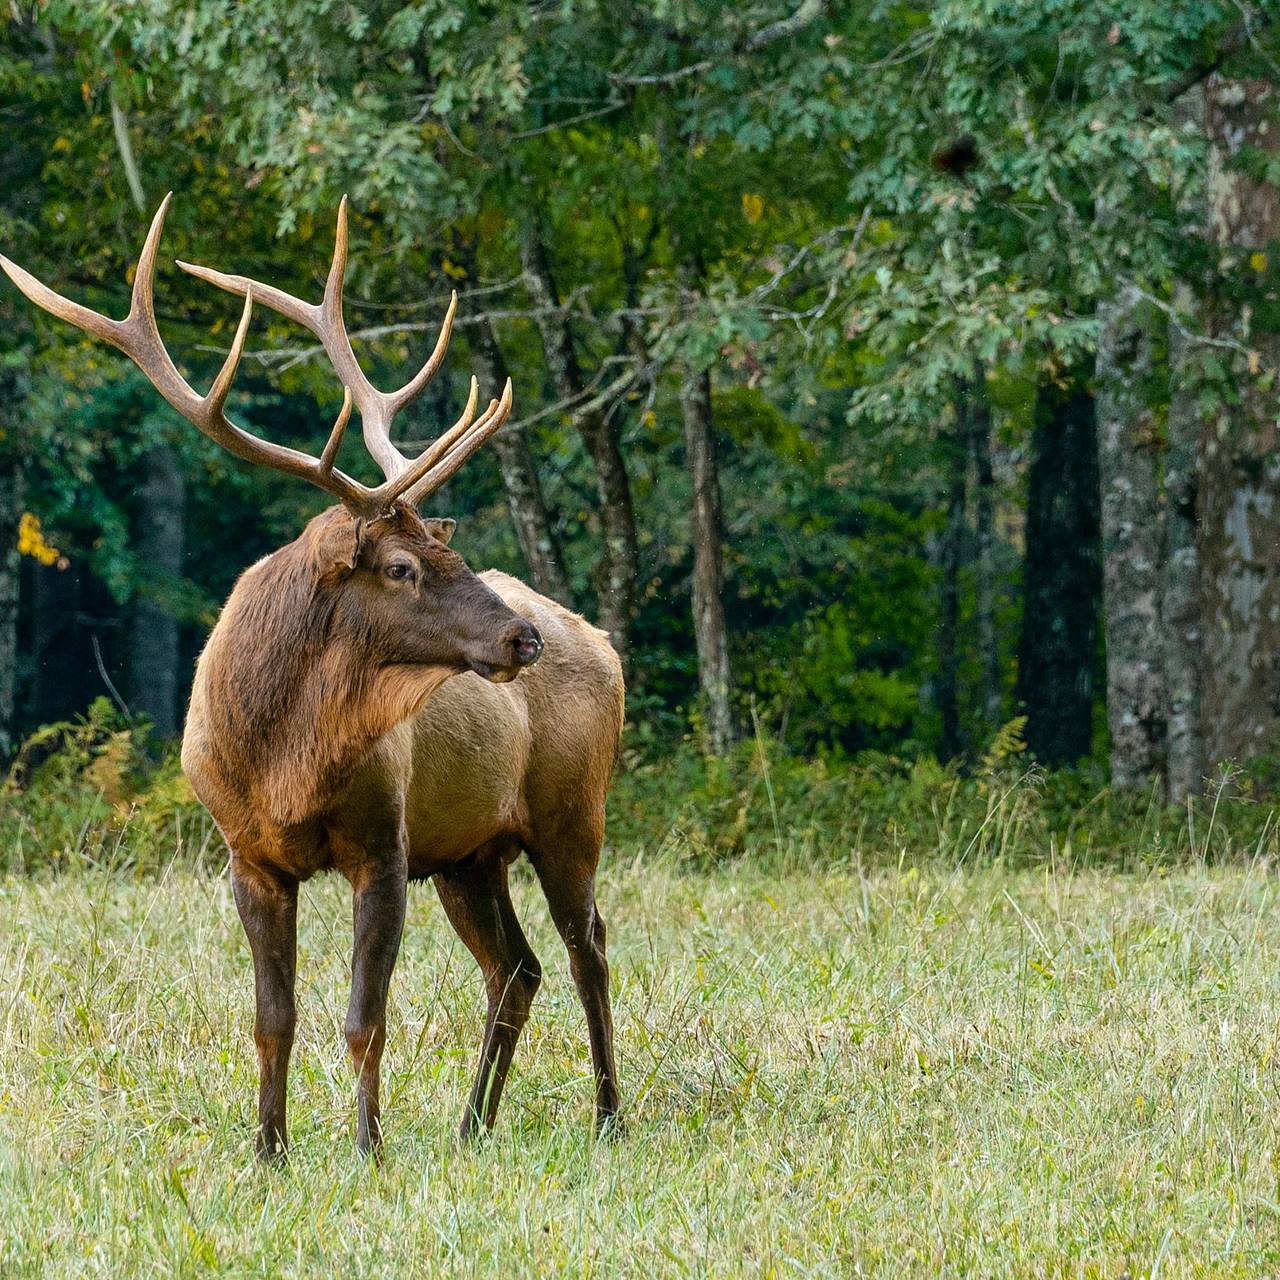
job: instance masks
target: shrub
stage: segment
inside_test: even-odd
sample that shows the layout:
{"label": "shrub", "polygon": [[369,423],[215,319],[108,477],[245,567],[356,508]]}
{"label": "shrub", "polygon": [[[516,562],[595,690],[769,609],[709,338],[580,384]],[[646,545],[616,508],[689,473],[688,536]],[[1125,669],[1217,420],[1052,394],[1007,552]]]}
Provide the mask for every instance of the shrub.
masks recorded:
{"label": "shrub", "polygon": [[[615,855],[659,855],[699,864],[745,858],[780,869],[812,863],[880,865],[942,860],[951,865],[966,863],[1156,865],[1189,858],[1274,857],[1280,852],[1275,796],[1258,777],[1225,770],[1201,799],[1183,811],[1163,808],[1157,793],[1115,793],[1097,767],[1045,774],[1027,758],[1018,720],[998,733],[977,767],[969,774],[927,758],[864,753],[851,760],[790,756],[764,733],[741,743],[725,758],[706,757],[690,743],[660,758],[646,757],[633,740],[624,751],[610,802],[608,841]],[[0,790],[0,873],[56,870],[86,862],[103,863],[141,874],[162,868],[176,857],[222,862],[226,848],[186,782],[172,748],[152,757],[145,725],[125,720],[101,699],[82,718],[45,727],[25,743]]]}

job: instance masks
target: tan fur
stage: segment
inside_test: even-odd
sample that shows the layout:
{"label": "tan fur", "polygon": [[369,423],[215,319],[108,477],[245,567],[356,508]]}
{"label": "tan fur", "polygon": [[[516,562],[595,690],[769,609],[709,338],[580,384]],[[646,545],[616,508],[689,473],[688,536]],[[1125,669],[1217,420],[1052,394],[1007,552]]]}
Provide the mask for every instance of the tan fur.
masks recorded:
{"label": "tan fur", "polygon": [[351,841],[395,841],[403,818],[409,876],[427,876],[504,836],[520,844],[554,843],[563,830],[600,840],[606,792],[622,724],[624,695],[620,664],[604,632],[505,574],[490,571],[480,578],[511,610],[536,626],[546,646],[541,661],[504,684],[444,666],[370,664],[353,639],[336,628],[322,637],[312,634],[327,615],[311,616],[323,591],[317,549],[331,546],[342,512],[319,516],[297,542],[248,569],[236,585],[199,661],[183,744],[182,765],[241,862],[300,878],[333,864]]}

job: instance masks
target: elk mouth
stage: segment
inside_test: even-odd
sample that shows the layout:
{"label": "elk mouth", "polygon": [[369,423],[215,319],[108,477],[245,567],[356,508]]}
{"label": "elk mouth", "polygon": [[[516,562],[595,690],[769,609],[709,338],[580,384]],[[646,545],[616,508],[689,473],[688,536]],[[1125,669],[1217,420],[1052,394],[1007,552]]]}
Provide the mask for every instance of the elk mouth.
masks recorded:
{"label": "elk mouth", "polygon": [[497,664],[479,660],[469,660],[468,669],[491,683],[506,683],[515,679],[523,668],[519,665],[514,666]]}

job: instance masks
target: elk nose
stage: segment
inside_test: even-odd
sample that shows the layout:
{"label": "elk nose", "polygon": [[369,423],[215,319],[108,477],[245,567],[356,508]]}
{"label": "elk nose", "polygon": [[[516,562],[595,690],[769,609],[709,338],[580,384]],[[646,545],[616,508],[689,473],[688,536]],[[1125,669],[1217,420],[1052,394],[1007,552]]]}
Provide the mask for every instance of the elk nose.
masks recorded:
{"label": "elk nose", "polygon": [[530,624],[524,622],[513,638],[513,649],[516,660],[522,666],[530,666],[537,662],[543,652],[544,644],[537,630]]}

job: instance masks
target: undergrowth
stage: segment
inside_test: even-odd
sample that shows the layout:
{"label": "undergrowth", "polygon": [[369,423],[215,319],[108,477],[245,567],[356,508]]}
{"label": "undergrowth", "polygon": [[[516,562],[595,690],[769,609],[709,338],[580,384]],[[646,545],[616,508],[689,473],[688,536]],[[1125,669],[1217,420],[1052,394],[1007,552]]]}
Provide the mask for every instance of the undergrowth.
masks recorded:
{"label": "undergrowth", "polygon": [[[1184,810],[1165,807],[1157,786],[1144,793],[1115,792],[1097,767],[1046,773],[1028,757],[1015,720],[996,736],[985,756],[969,771],[933,760],[867,753],[849,761],[797,759],[761,733],[722,759],[705,756],[690,744],[657,760],[625,748],[611,794],[608,839],[615,851],[668,852],[676,861],[699,865],[745,857],[778,869],[809,864],[884,866],[940,859],[952,865],[997,860],[1014,865],[1062,862],[1130,868],[1185,861],[1277,855],[1280,838],[1276,820],[1280,796],[1236,770],[1223,769]],[[184,857],[219,866],[227,854],[220,837],[183,776],[173,748],[156,750],[143,725],[126,722],[104,698],[81,718],[44,727],[24,745],[0,786],[0,873],[16,874],[103,864],[142,874],[166,865],[180,848]]]}

